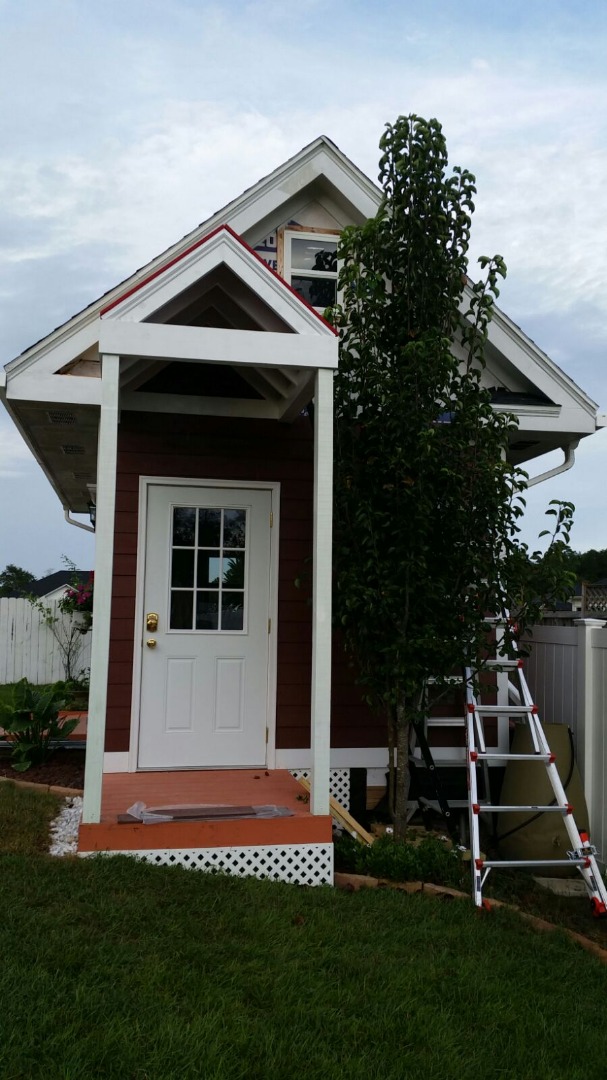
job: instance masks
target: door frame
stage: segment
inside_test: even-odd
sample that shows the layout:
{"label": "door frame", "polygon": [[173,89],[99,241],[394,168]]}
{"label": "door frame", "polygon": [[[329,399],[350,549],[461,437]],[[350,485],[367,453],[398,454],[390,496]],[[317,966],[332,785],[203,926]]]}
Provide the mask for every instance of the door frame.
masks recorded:
{"label": "door frame", "polygon": [[128,772],[138,772],[138,757],[143,647],[142,634],[136,630],[143,627],[148,505],[150,488],[157,486],[170,487],[223,488],[243,490],[262,490],[271,492],[273,521],[270,529],[269,602],[269,613],[271,628],[269,635],[266,727],[267,731],[266,768],[275,768],[276,746],[277,645],[278,631],[278,589],[280,502],[280,482],[261,481],[209,479],[184,477],[140,476],[139,483],[137,551],[136,560],[136,589],[134,635],[133,672]]}

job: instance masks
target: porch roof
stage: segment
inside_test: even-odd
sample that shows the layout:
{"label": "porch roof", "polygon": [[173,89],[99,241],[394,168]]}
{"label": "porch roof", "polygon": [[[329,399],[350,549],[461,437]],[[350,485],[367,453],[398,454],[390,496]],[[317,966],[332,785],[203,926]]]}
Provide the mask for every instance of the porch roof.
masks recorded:
{"label": "porch roof", "polygon": [[[97,445],[103,354],[120,356],[120,409],[203,414],[292,421],[312,398],[315,370],[337,368],[337,337],[334,329],[225,224],[122,293],[76,333],[48,344],[35,362],[25,361],[9,372],[6,404],[66,509],[85,513],[97,475]],[[191,365],[194,377],[185,381],[188,389],[174,392],[183,365]]]}

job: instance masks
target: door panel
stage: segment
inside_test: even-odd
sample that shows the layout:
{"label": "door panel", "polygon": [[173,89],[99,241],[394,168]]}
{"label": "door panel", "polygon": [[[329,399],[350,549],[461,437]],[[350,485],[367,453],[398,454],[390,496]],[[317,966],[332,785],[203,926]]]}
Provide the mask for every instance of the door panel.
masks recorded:
{"label": "door panel", "polygon": [[[149,487],[146,529],[141,703],[138,764],[140,768],[259,766],[265,765],[268,691],[270,584],[270,536],[271,492],[263,490],[154,484]],[[158,615],[157,630],[146,630],[147,615]]]}

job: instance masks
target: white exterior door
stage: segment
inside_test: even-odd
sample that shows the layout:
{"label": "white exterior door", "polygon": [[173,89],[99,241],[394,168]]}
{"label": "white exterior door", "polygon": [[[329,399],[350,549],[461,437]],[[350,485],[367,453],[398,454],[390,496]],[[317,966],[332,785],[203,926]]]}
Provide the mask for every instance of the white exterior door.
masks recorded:
{"label": "white exterior door", "polygon": [[148,490],[145,554],[144,610],[141,631],[142,651],[138,766],[142,768],[217,767],[256,767],[265,765],[268,710],[271,491],[248,488],[183,486],[152,483]]}

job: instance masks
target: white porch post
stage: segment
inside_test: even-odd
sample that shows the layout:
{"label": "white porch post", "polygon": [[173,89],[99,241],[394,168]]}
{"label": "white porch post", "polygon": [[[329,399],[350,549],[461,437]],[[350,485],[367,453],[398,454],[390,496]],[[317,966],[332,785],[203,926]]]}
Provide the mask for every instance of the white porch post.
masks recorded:
{"label": "white porch post", "polygon": [[333,450],[333,371],[329,369],[317,369],[315,384],[314,415],[315,438],[314,447],[314,522],[313,545],[313,598],[311,740],[312,774],[311,783],[311,813],[318,815],[329,815],[330,718],[331,712],[331,664],[332,524]]}
{"label": "white porch post", "polygon": [[101,799],[106,718],[114,538],[119,390],[119,356],[103,354],[101,358],[102,375],[101,402],[98,441],[96,521],[96,546],[91,663],[83,819],[87,823],[100,822]]}

